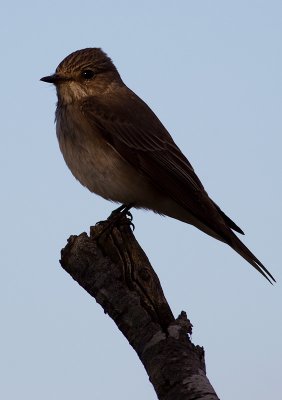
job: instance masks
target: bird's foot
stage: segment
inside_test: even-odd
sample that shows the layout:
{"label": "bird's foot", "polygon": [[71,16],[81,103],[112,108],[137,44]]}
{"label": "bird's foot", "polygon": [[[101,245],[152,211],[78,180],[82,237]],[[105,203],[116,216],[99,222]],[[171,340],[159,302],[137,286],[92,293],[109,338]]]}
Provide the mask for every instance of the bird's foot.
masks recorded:
{"label": "bird's foot", "polygon": [[119,219],[123,216],[126,216],[131,222],[133,219],[133,217],[130,211],[129,211],[134,205],[133,203],[127,204],[129,205],[124,204],[117,208],[118,209],[113,210],[109,217],[108,216],[107,220],[114,220]]}
{"label": "bird's foot", "polygon": [[129,204],[127,205],[123,205],[119,207],[115,210],[113,210],[109,217],[104,221],[100,221],[95,224],[97,225],[101,225],[103,226],[101,230],[96,237],[96,239],[99,239],[103,234],[107,232],[109,235],[115,226],[127,225],[131,226],[134,231],[135,227],[132,221],[133,217],[129,210],[134,206],[133,204]]}

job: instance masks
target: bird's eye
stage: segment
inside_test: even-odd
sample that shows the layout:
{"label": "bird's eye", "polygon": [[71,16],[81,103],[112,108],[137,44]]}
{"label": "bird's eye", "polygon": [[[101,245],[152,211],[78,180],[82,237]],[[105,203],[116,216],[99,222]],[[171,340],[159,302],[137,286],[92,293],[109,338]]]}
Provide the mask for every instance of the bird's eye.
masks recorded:
{"label": "bird's eye", "polygon": [[86,80],[89,80],[93,78],[94,76],[94,72],[91,70],[85,70],[81,72],[81,77]]}

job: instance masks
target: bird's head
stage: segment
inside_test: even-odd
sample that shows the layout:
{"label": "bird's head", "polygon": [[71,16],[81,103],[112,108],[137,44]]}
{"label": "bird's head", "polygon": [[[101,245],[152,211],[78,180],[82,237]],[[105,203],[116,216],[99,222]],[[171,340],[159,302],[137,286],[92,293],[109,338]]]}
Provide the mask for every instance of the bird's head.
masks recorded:
{"label": "bird's head", "polygon": [[118,83],[122,82],[117,70],[110,58],[99,48],[87,48],[85,49],[76,51],[67,56],[58,66],[55,73],[52,75],[41,78],[41,81],[54,84],[56,86],[59,102],[66,104],[71,103],[82,98],[99,94],[109,90],[109,87],[113,82]]}

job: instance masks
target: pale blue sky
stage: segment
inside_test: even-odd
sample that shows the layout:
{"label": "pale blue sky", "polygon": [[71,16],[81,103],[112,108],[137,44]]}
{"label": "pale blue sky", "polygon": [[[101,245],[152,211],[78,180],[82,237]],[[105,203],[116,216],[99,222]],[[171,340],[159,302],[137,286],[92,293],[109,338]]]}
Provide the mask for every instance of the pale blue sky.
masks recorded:
{"label": "pale blue sky", "polygon": [[90,225],[108,216],[114,206],[89,192],[74,179],[64,163],[55,137],[54,115],[56,99],[54,87],[38,81],[41,77],[53,72],[60,61],[72,51],[86,47],[102,47],[112,58],[125,82],[150,105],[168,129],[191,162],[210,195],[246,233],[244,241],[279,281],[274,288],[231,249],[185,224],[142,211],[134,211],[135,233],[157,272],[175,316],[185,309],[194,326],[193,342],[205,346],[208,375],[220,398],[230,400],[279,399],[282,391],[281,239],[282,205],[281,173],[282,1],[142,1],[28,1],[2,4],[0,30],[2,39],[1,88],[2,131],[1,138],[2,209],[1,246],[1,295],[0,398],[5,400],[110,399],[154,400],[156,396],[136,355],[112,322],[90,296],[79,287],[59,266],[60,249],[64,246],[69,235],[87,231]]}

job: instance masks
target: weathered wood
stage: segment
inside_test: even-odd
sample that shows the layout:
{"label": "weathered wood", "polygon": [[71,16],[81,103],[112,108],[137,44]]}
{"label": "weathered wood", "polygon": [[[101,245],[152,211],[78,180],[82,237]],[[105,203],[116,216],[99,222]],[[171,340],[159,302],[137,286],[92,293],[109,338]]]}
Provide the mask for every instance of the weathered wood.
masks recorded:
{"label": "weathered wood", "polygon": [[191,341],[192,325],[183,311],[175,320],[163,293],[159,280],[148,259],[136,240],[125,216],[113,229],[104,230],[105,225],[103,223],[91,228],[89,237],[86,233],[70,237],[66,246],[62,251],[61,265],[102,307],[107,314],[111,317],[137,353],[147,372],[159,399],[164,400],[214,400],[218,399],[205,373],[204,351],[202,347],[194,345]]}

